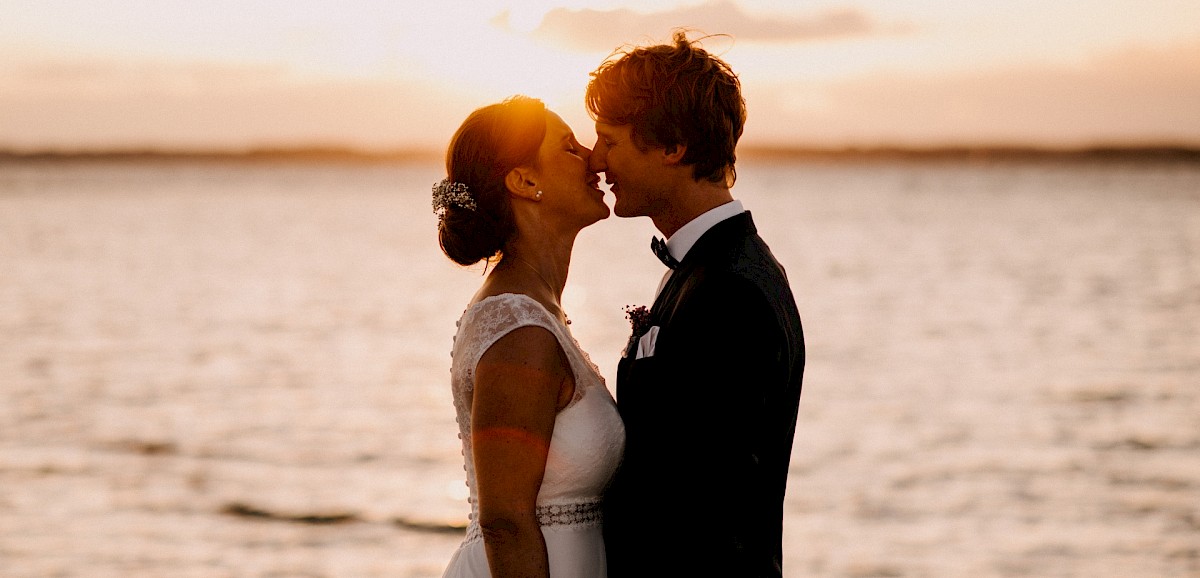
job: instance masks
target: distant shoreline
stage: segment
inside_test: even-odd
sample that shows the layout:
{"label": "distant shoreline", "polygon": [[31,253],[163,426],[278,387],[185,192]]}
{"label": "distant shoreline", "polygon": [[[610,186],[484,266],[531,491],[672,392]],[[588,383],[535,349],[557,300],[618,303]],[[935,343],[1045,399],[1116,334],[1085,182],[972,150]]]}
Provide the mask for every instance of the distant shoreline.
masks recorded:
{"label": "distant shoreline", "polygon": [[385,151],[375,151],[346,148],[298,147],[294,148],[262,148],[242,150],[204,149],[176,149],[40,150],[28,151],[0,150],[0,161],[71,162],[215,162],[219,163],[236,162],[254,163],[267,162],[389,164],[436,161],[441,159],[441,154],[426,149],[412,149]]}
{"label": "distant shoreline", "polygon": [[768,159],[861,160],[903,160],[922,161],[939,160],[962,161],[1034,161],[1038,160],[1055,161],[1200,162],[1200,147],[1166,145],[1162,146],[1102,146],[1071,148],[1058,148],[1023,146],[991,146],[905,147],[792,148],[750,147],[739,151],[739,158]]}
{"label": "distant shoreline", "polygon": [[[887,147],[851,147],[841,148],[744,146],[739,148],[738,155],[740,160],[810,160],[843,161],[873,160],[948,161],[1068,161],[1179,162],[1200,163],[1200,147],[1163,145],[1159,146],[1102,146],[1070,148],[1007,146]],[[281,147],[238,150],[200,149],[120,149],[40,150],[0,150],[0,162],[212,162],[273,163],[396,164],[441,162],[443,153],[429,149],[374,150],[328,147]]]}

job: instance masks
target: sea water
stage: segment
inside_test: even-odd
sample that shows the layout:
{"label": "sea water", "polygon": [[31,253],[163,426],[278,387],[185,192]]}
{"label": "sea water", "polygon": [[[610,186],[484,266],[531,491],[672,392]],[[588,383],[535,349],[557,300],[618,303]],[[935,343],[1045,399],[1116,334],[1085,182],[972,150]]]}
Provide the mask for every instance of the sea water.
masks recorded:
{"label": "sea water", "polygon": [[[428,190],[442,175],[437,163],[392,165],[174,162],[7,162],[0,169],[0,576],[192,576],[437,577],[461,538],[468,508],[448,379],[454,323],[483,278],[483,267],[456,267],[438,252]],[[815,577],[990,576],[1169,577],[1200,576],[1200,165],[1170,162],[879,160],[749,162],[740,163],[736,191],[789,276],[803,320],[809,353],[785,506],[786,574]],[[650,222],[612,217],[582,232],[577,241],[564,303],[574,333],[613,387],[617,358],[630,330],[621,307],[648,303],[664,270],[649,251]],[[681,505],[667,495],[645,522],[675,533],[670,512]]]}

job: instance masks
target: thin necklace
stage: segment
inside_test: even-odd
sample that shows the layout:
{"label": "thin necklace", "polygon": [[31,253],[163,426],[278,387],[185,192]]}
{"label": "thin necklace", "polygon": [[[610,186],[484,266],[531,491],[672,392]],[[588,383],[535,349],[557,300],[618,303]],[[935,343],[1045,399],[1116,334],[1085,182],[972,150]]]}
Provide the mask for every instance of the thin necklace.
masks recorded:
{"label": "thin necklace", "polygon": [[[537,276],[546,286],[551,292],[553,295],[555,292],[554,287],[541,273],[537,268],[522,258],[516,255],[511,255],[511,257],[524,265],[534,272]],[[560,306],[559,308],[563,315],[566,325],[570,325],[571,321],[564,311],[562,311]]]}

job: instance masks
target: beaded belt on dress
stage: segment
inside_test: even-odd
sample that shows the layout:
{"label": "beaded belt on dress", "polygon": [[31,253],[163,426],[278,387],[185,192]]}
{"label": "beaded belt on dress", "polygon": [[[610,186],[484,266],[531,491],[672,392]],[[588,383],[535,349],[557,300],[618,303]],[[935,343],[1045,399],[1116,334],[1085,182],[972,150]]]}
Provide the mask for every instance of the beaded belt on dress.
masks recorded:
{"label": "beaded belt on dress", "polygon": [[[595,526],[602,522],[602,501],[597,501],[555,505],[536,506],[535,513],[539,527],[545,527],[572,525]],[[482,537],[479,525],[474,513],[472,513],[465,540],[469,542]]]}

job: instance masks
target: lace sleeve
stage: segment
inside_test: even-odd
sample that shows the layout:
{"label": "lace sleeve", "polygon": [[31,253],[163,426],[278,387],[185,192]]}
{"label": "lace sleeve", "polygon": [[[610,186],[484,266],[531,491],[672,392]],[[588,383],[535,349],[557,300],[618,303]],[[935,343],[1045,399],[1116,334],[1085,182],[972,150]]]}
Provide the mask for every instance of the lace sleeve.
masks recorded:
{"label": "lace sleeve", "polygon": [[460,321],[452,352],[452,364],[451,369],[455,403],[460,413],[468,410],[473,393],[475,369],[483,354],[501,338],[516,329],[528,326],[542,327],[551,332],[561,344],[562,337],[558,333],[555,321],[539,303],[528,296],[517,294],[504,294],[485,298],[467,310]]}

